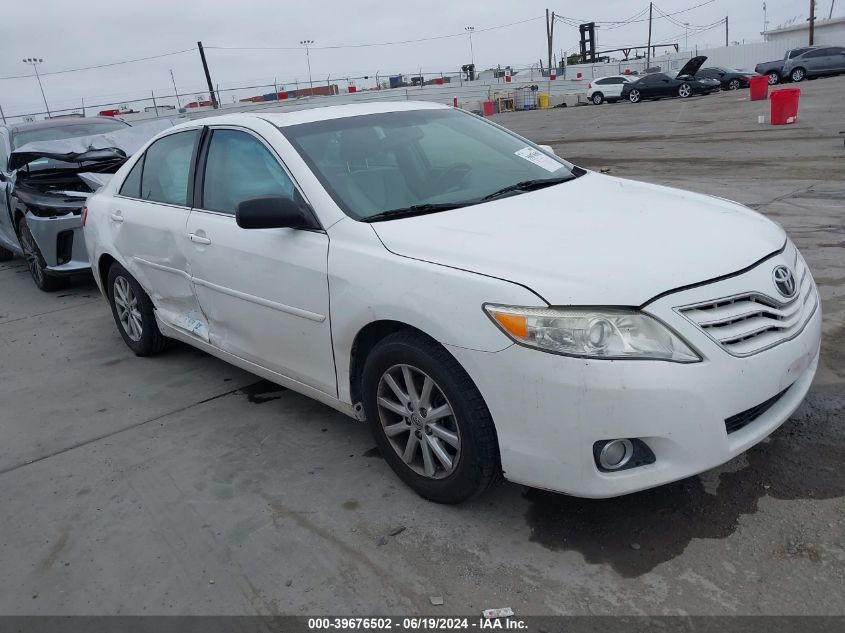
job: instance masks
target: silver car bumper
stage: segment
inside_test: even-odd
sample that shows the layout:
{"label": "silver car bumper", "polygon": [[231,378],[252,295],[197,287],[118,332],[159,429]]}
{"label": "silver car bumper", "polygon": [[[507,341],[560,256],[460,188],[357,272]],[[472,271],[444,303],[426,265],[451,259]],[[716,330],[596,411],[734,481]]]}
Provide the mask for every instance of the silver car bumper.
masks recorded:
{"label": "silver car bumper", "polygon": [[46,217],[40,217],[28,212],[26,216],[27,225],[40,250],[50,274],[59,275],[69,275],[87,271],[91,268],[82,231],[82,221],[80,215],[69,214],[64,216]]}

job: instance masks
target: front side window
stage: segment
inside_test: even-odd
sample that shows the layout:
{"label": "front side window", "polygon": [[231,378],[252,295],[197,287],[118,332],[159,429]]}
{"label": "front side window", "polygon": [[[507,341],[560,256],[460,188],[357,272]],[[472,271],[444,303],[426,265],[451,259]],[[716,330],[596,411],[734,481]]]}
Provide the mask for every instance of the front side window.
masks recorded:
{"label": "front side window", "polygon": [[194,148],[199,131],[191,130],[171,134],[154,142],[146,151],[141,181],[141,198],[150,201],[183,206],[187,206],[190,171]]}
{"label": "front side window", "polygon": [[213,131],[208,150],[203,181],[203,196],[201,208],[235,215],[239,202],[269,195],[275,195],[293,198],[294,186],[277,159],[263,143],[253,136],[240,130],[218,129]]}
{"label": "front side window", "polygon": [[543,185],[549,182],[574,178],[573,165],[544,153],[529,142],[482,119],[458,110],[444,108],[393,112],[332,119],[284,127],[281,131],[309,166],[341,209],[355,219],[365,220],[388,211],[453,208],[483,202],[491,196],[502,195],[501,189],[521,184],[515,189],[524,190],[526,180]]}

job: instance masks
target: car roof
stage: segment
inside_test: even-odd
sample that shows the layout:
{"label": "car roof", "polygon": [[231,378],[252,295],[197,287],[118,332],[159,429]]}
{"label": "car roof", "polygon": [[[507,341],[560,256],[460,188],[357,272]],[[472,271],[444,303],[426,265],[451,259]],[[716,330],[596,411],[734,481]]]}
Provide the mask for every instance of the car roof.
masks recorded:
{"label": "car roof", "polygon": [[420,110],[436,110],[451,109],[451,106],[437,103],[409,101],[399,102],[378,102],[314,107],[305,105],[301,107],[294,106],[285,108],[282,112],[280,106],[271,106],[265,109],[237,113],[214,115],[192,120],[175,126],[162,134],[208,125],[244,124],[257,119],[266,121],[278,127],[284,127],[306,123],[374,114]]}
{"label": "car roof", "polygon": [[121,120],[110,117],[68,117],[66,118],[48,119],[40,121],[5,125],[8,130],[13,133],[38,129],[43,129],[56,128],[77,125],[81,122],[88,123],[113,123],[117,121],[123,123]]}

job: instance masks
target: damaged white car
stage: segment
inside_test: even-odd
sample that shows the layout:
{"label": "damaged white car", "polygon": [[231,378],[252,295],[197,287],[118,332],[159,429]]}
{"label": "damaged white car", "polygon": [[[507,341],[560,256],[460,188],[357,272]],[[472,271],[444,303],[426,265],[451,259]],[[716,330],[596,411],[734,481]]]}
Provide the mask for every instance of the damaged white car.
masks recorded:
{"label": "damaged white car", "polygon": [[0,126],[0,261],[7,261],[16,255],[25,256],[33,280],[40,289],[50,291],[61,288],[69,276],[88,271],[90,267],[81,232],[81,210],[89,194],[108,179],[131,154],[158,132],[173,125],[173,121],[164,119],[131,127],[124,122],[108,117],[50,119],[39,122]]}
{"label": "damaged white car", "polygon": [[806,263],[780,227],[754,211],[722,199],[600,175],[578,167],[491,122],[446,106],[408,102],[350,105],[281,113],[231,114],[192,122],[162,133],[88,200],[84,233],[97,280],[127,345],[139,356],[160,352],[169,338],[178,339],[362,420],[367,419],[386,461],[409,486],[428,499],[453,504],[481,492],[499,478],[579,496],[610,498],[697,474],[725,462],[765,438],[789,417],[807,393],[818,363],[821,317],[818,293]]}

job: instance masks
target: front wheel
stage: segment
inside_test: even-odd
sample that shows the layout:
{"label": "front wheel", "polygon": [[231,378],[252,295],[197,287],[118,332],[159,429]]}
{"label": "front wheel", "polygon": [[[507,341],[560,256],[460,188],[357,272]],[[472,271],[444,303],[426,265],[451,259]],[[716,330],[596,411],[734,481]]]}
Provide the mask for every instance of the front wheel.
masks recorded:
{"label": "front wheel", "polygon": [[678,91],[678,96],[682,98],[688,98],[693,94],[693,90],[691,85],[687,83],[684,83],[679,86]]}
{"label": "front wheel", "polygon": [[639,90],[633,89],[629,94],[628,98],[630,102],[635,103],[639,103],[641,100],[641,95]]}
{"label": "front wheel", "polygon": [[800,82],[804,80],[806,76],[806,73],[804,69],[799,67],[792,70],[790,77],[793,82]]}
{"label": "front wheel", "polygon": [[592,101],[594,105],[599,105],[603,103],[604,99],[603,94],[600,92],[595,92],[592,97]]}
{"label": "front wheel", "polygon": [[768,73],[767,72],[768,82],[769,85],[776,85],[781,81],[780,74],[776,71],[772,71]]}
{"label": "front wheel", "polygon": [[168,339],[162,335],[155,320],[153,304],[138,282],[120,264],[114,263],[110,268],[107,281],[108,298],[118,330],[128,347],[138,356],[152,356],[162,351],[167,345]]}
{"label": "front wheel", "polygon": [[740,80],[736,79],[732,79],[728,84],[728,88],[731,90],[737,90],[740,88],[741,84]]}
{"label": "front wheel", "polygon": [[501,472],[497,438],[491,416],[479,391],[466,372],[447,350],[431,339],[419,333],[408,330],[392,334],[381,341],[368,356],[363,369],[362,390],[365,412],[375,439],[388,464],[402,480],[424,498],[440,503],[455,504],[479,494],[496,482]]}
{"label": "front wheel", "polygon": [[18,222],[18,235],[23,253],[33,280],[38,288],[45,292],[53,292],[66,286],[67,278],[52,275],[48,272],[46,262],[28,226],[25,216],[21,216]]}

